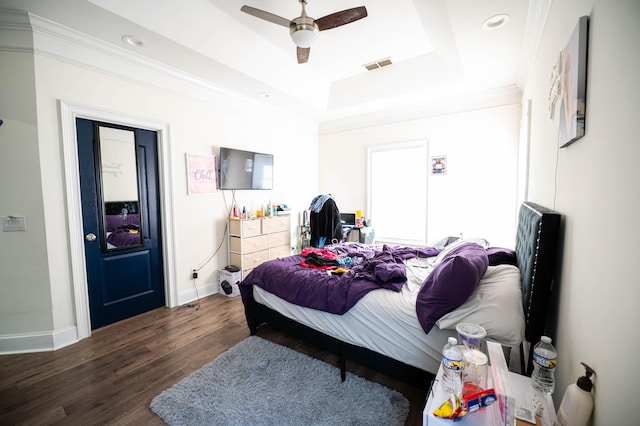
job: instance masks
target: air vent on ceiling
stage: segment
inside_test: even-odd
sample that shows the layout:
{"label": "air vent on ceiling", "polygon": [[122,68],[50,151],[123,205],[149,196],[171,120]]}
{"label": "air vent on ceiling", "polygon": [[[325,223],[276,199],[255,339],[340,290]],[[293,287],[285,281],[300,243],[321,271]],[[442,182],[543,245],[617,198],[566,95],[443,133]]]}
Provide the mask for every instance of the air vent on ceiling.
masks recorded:
{"label": "air vent on ceiling", "polygon": [[387,66],[392,64],[392,62],[390,58],[385,58],[377,61],[373,62],[363,65],[366,69],[370,71]]}

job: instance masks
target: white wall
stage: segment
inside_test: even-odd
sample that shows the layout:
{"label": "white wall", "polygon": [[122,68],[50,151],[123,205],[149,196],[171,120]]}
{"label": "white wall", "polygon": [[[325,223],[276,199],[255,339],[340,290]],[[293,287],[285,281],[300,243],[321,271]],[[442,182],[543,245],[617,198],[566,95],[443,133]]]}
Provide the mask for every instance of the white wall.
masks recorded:
{"label": "white wall", "polygon": [[[446,236],[462,234],[467,237],[481,237],[489,239],[493,246],[513,247],[515,243],[517,152],[519,133],[520,105],[512,105],[433,117],[324,135],[320,136],[319,163],[320,174],[319,181],[320,192],[333,194],[341,211],[363,210],[363,214],[367,216],[367,147],[416,140],[427,140],[429,144],[429,156],[447,156],[447,174],[443,176],[429,176],[428,189],[428,209],[427,218],[417,218],[410,215],[403,206],[397,206],[399,222],[404,223],[417,220],[427,220],[427,242],[433,243]],[[371,219],[375,230],[375,217]]]}
{"label": "white wall", "polygon": [[[523,97],[533,101],[529,199],[553,207],[563,215],[561,262],[557,287],[559,301],[553,303],[556,320],[550,330],[559,354],[555,400],[558,405],[566,387],[584,373],[579,362],[584,361],[596,370],[594,425],[629,425],[638,423],[636,387],[640,374],[633,364],[633,357],[640,349],[640,311],[637,306],[640,295],[640,280],[635,270],[640,254],[636,240],[640,233],[640,226],[637,216],[640,209],[640,170],[637,165],[640,154],[638,139],[640,52],[637,45],[640,38],[640,3],[636,0],[572,0],[553,2],[539,52]],[[587,83],[586,135],[567,148],[557,150],[558,119],[549,120],[547,112],[550,73],[559,51],[564,47],[578,20],[583,15],[590,15]],[[554,172],[556,160],[558,171]]]}
{"label": "white wall", "polygon": [[[166,224],[173,229],[175,240],[164,243],[173,245],[176,258],[164,259],[175,266],[176,277],[165,277],[178,295],[179,304],[195,299],[194,283],[190,278],[192,269],[199,266],[224,242],[217,256],[201,270],[197,281],[201,296],[215,286],[217,270],[227,265],[227,251],[224,233],[228,208],[232,199],[230,190],[204,196],[187,196],[185,153],[216,155],[220,145],[270,153],[275,157],[274,189],[270,191],[238,191],[235,196],[239,205],[254,209],[269,201],[288,204],[296,211],[306,208],[310,199],[317,193],[317,171],[314,159],[317,151],[317,123],[244,99],[239,99],[205,87],[199,88],[172,75],[162,75],[154,70],[150,78],[148,69],[99,54],[100,70],[82,64],[83,57],[97,54],[69,50],[70,59],[56,56],[67,46],[52,46],[60,41],[42,32],[33,43],[56,53],[41,54],[0,52],[3,76],[0,80],[0,116],[6,121],[0,132],[3,141],[0,169],[1,200],[0,215],[26,215],[28,231],[23,233],[0,233],[0,292],[0,352],[20,337],[32,342],[35,335],[54,335],[61,330],[73,329],[76,325],[66,195],[61,123],[58,101],[164,124],[169,128],[169,158],[163,160],[170,166],[167,193],[171,194],[173,223]],[[14,100],[25,103],[26,117],[15,117]],[[164,82],[171,90],[159,87],[153,79]]]}
{"label": "white wall", "polygon": [[26,217],[26,231],[14,232],[0,232],[0,328],[12,323],[12,327],[4,332],[16,333],[30,331],[50,330],[52,325],[52,303],[49,291],[49,273],[47,267],[47,251],[44,242],[44,208],[42,196],[41,173],[39,168],[40,156],[37,140],[37,132],[33,58],[19,53],[0,53],[0,67],[2,74],[0,81],[0,117],[5,122],[0,129],[0,217],[12,215]]}

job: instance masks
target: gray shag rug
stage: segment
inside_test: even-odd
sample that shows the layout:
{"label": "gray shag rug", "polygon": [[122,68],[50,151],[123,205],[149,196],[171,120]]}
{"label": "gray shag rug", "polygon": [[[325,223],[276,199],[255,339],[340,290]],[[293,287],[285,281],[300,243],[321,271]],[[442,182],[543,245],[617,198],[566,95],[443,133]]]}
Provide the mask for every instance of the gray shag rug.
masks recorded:
{"label": "gray shag rug", "polygon": [[326,363],[256,336],[251,336],[228,350],[212,361],[154,398],[151,403],[150,409],[170,425],[404,425],[409,409],[409,402],[401,393],[347,372],[346,382],[341,382],[339,369]]}

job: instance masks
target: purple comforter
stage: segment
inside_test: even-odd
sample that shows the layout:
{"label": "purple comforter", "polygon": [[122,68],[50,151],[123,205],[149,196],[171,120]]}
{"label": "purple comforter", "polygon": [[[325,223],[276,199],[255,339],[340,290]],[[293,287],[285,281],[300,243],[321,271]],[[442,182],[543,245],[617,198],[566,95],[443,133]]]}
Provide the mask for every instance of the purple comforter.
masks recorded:
{"label": "purple comforter", "polygon": [[132,225],[128,225],[128,226],[120,228],[111,233],[107,238],[107,242],[115,247],[126,247],[139,245],[142,243],[140,234],[139,227]]}
{"label": "purple comforter", "polygon": [[285,300],[298,305],[337,314],[344,314],[370,291],[382,288],[399,292],[406,281],[406,273],[403,260],[416,257],[424,258],[438,255],[439,250],[431,247],[392,247],[385,245],[381,247],[354,243],[324,247],[335,249],[341,257],[349,257],[354,264],[346,268],[350,271],[340,276],[331,275],[326,271],[299,266],[304,257],[299,255],[268,261],[255,268],[240,284],[243,300],[252,297],[252,286],[256,285]]}

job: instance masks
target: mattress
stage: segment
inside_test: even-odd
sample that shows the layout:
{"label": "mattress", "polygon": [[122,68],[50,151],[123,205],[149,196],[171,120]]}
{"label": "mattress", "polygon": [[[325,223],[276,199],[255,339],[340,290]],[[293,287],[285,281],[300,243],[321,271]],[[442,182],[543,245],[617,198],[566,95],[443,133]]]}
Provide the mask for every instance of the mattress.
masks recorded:
{"label": "mattress", "polygon": [[359,302],[343,315],[338,315],[296,305],[281,299],[257,286],[253,286],[253,297],[257,302],[277,311],[283,315],[316,330],[345,342],[372,350],[410,365],[435,374],[439,368],[442,348],[450,336],[457,336],[456,330],[441,330],[435,325],[428,334],[424,332],[416,316],[415,303],[417,293],[422,283],[433,267],[427,262],[411,260],[405,262],[406,267],[407,281],[400,292],[396,292],[382,289],[369,292]]}

